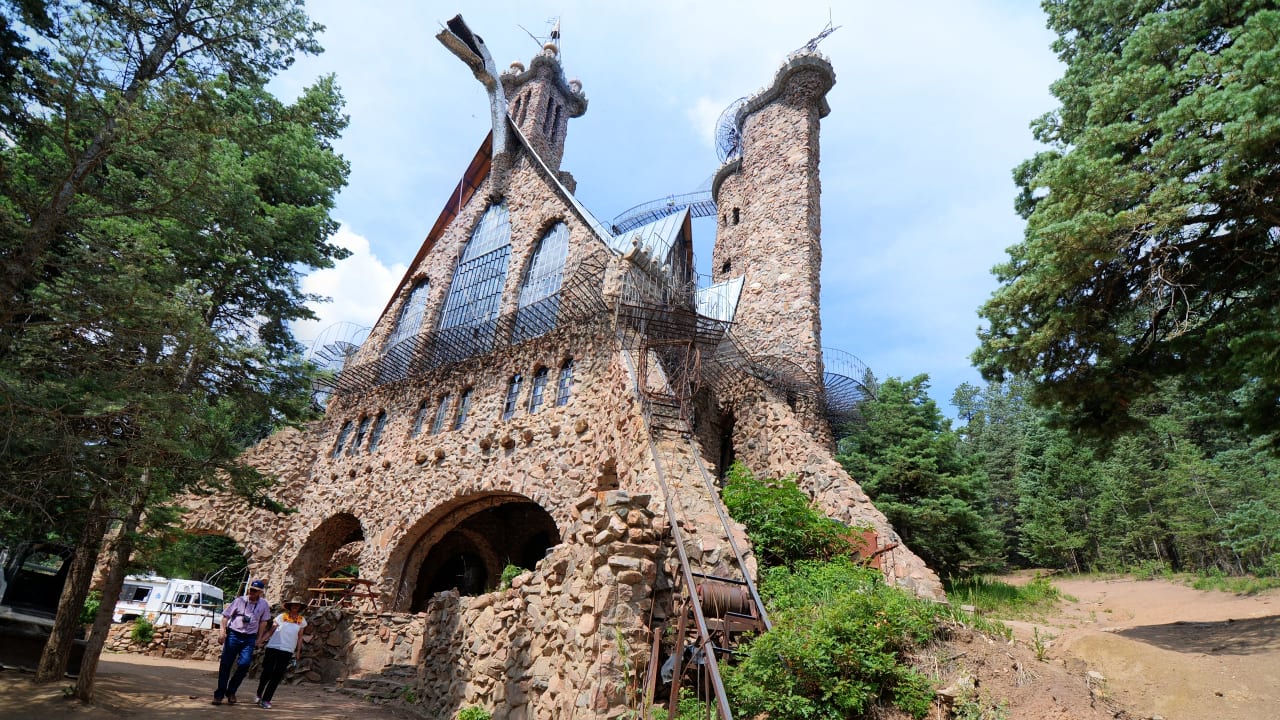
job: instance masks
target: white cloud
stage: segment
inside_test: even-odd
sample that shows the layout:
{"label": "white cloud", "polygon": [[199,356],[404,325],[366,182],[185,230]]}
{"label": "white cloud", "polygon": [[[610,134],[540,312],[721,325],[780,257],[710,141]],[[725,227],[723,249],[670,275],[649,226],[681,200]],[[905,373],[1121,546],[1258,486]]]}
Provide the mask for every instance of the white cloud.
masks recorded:
{"label": "white cloud", "polygon": [[342,224],[332,242],[352,252],[349,257],[336,263],[334,267],[317,271],[305,277],[302,283],[303,292],[330,297],[330,302],[308,304],[317,315],[317,320],[296,323],[293,328],[295,336],[307,348],[328,329],[340,323],[348,323],[367,328],[377,320],[407,269],[406,263],[396,263],[389,266],[371,251],[369,240],[351,230],[349,226]]}

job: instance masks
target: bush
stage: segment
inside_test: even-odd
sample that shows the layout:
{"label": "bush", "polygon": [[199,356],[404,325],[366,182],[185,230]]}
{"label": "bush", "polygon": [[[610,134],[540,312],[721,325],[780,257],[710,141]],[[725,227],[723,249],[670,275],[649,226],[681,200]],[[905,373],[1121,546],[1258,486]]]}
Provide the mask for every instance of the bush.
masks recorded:
{"label": "bush", "polygon": [[842,524],[826,517],[812,506],[811,501],[790,477],[772,482],[757,478],[741,462],[730,466],[722,493],[723,500],[732,517],[745,525],[756,552],[764,565],[790,565],[802,560],[829,558],[853,550],[847,538],[849,530]]}
{"label": "bush", "polygon": [[500,578],[499,589],[504,590],[510,588],[513,579],[525,571],[525,569],[515,564],[507,564],[502,571]]}
{"label": "bush", "polygon": [[97,590],[92,590],[88,594],[84,602],[79,619],[81,625],[87,625],[92,624],[97,613],[101,605],[101,592]]}
{"label": "bush", "polygon": [[491,715],[488,711],[476,706],[471,706],[461,710],[457,716],[457,720],[491,720]]}
{"label": "bush", "polygon": [[743,654],[737,666],[721,667],[734,707],[744,718],[766,714],[772,720],[833,720],[860,716],[878,705],[892,705],[917,718],[925,717],[934,696],[928,679],[903,661],[907,650],[932,638],[939,608],[885,585],[878,571],[859,566],[847,557],[823,562],[798,562],[794,568],[773,568],[765,571],[760,588],[771,609],[773,629],[739,649]]}
{"label": "bush", "polygon": [[154,636],[154,626],[146,617],[139,617],[135,622],[130,634],[130,637],[133,642],[140,644],[146,644],[151,642]]}

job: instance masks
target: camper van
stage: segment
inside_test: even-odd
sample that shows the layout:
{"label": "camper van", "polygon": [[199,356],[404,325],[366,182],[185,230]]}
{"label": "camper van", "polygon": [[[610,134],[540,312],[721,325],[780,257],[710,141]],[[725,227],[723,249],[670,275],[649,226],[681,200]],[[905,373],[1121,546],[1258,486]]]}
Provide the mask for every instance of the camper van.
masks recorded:
{"label": "camper van", "polygon": [[113,615],[113,622],[126,622],[142,617],[157,625],[175,625],[202,628],[213,628],[218,626],[224,598],[223,591],[216,586],[196,580],[170,579],[153,575],[131,575],[126,578]]}

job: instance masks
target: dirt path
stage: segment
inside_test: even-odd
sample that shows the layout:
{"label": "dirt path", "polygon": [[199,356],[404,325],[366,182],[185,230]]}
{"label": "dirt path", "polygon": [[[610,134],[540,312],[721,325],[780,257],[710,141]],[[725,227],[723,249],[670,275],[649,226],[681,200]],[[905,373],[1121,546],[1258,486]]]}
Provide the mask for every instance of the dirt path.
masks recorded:
{"label": "dirt path", "polygon": [[1139,581],[1128,578],[1107,580],[1067,578],[1053,583],[1076,600],[1063,604],[1053,616],[1037,622],[1010,622],[1018,639],[1034,647],[1036,629],[1047,642],[1047,659],[1076,673],[1099,672],[1105,677],[1104,691],[1141,718],[1162,717],[1166,720],[1265,720],[1280,717],[1280,590],[1249,596],[1199,590],[1164,580]]}
{"label": "dirt path", "polygon": [[103,654],[97,678],[97,702],[91,708],[63,698],[62,691],[71,681],[44,686],[32,685],[29,674],[8,670],[0,673],[0,720],[51,720],[65,718],[78,720],[233,720],[240,718],[283,720],[371,720],[404,719],[412,716],[391,706],[378,705],[314,684],[282,686],[277,690],[269,713],[252,705],[257,679],[246,679],[238,694],[241,702],[235,706],[211,706],[211,694],[216,682],[217,664],[213,662],[180,660],[121,654]]}

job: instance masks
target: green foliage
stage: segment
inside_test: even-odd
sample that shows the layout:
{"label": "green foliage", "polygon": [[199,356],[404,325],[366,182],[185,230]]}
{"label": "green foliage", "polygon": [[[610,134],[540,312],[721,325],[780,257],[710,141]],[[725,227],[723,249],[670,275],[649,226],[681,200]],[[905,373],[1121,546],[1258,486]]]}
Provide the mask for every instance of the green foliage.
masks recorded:
{"label": "green foliage", "polygon": [[1190,0],[1174,3],[1047,0],[1043,3],[1066,73],[1050,88],[1061,105],[1034,123],[1035,138],[1049,147],[1014,170],[1021,192],[1016,205],[1027,220],[1025,238],[994,271],[1001,285],[980,311],[987,322],[974,358],[987,379],[1024,375],[1034,380],[1032,398],[1072,428],[1113,437],[1143,422],[1134,412],[1140,400],[1159,393],[1163,380],[1177,378],[1232,398],[1215,410],[1222,423],[1240,423],[1251,437],[1263,438],[1272,451],[1280,450],[1280,376],[1275,367],[1280,345],[1280,252],[1273,207],[1280,185],[1280,165],[1273,151],[1280,139],[1280,12],[1270,0]]}
{"label": "green foliage", "polygon": [[653,707],[650,711],[652,720],[704,720],[707,713],[706,704],[696,698],[690,690],[684,687],[681,691],[674,718],[670,718],[666,707]]}
{"label": "green foliage", "polygon": [[794,568],[776,567],[765,571],[760,588],[769,605],[774,628],[751,641],[744,649],[739,664],[721,669],[735,710],[747,718],[765,714],[773,720],[846,718],[859,716],[877,705],[892,705],[918,719],[926,715],[934,697],[928,679],[905,662],[905,652],[932,637],[939,609],[884,585],[880,572],[857,565],[846,557],[824,562],[796,562]]}
{"label": "green foliage", "polygon": [[492,716],[489,712],[477,706],[470,706],[461,710],[457,716],[457,720],[491,720]]}
{"label": "green foliage", "polygon": [[248,568],[247,558],[238,544],[228,537],[216,535],[194,535],[178,530],[158,535],[155,542],[149,543],[142,548],[135,559],[135,566],[150,569],[163,577],[205,580],[209,578],[224,591],[224,596],[229,599],[240,594],[239,582],[246,575]]}
{"label": "green foliage", "polygon": [[92,624],[98,611],[101,606],[102,599],[101,592],[96,590],[92,590],[85,599],[79,620],[80,624],[85,625]]}
{"label": "green foliage", "polygon": [[1232,399],[1184,383],[1164,382],[1158,393],[1141,399],[1129,410],[1141,423],[1104,443],[1054,426],[1052,415],[1029,405],[1023,380],[958,391],[956,402],[968,424],[959,431],[968,454],[984,463],[991,448],[1017,447],[1013,462],[1004,459],[998,512],[1008,535],[1004,547],[1010,561],[1082,571],[1096,570],[1129,571],[1141,577],[1169,576],[1182,571],[1273,577],[1280,566],[1280,463],[1265,444],[1221,423],[1216,412]]}
{"label": "green foliage", "polygon": [[526,571],[525,569],[517,565],[509,563],[504,567],[500,577],[499,588],[503,590],[510,588],[512,580],[517,576]]}
{"label": "green foliage", "polygon": [[960,440],[927,393],[928,377],[922,374],[910,380],[891,378],[881,383],[876,396],[862,402],[859,409],[864,421],[840,442],[838,460],[861,485],[906,543],[944,578],[992,568],[1000,559],[1000,539],[988,508],[983,475],[974,458],[960,450]]}
{"label": "green foliage", "polygon": [[1209,570],[1194,576],[1191,582],[1192,587],[1199,590],[1213,590],[1244,595],[1253,594],[1280,587],[1280,577],[1272,576],[1264,577],[1242,576],[1229,576],[1218,570]]}
{"label": "green foliage", "polygon": [[1047,578],[1039,577],[1023,585],[1014,585],[982,576],[972,576],[952,583],[948,591],[948,597],[951,603],[958,605],[972,605],[977,612],[1010,618],[1031,616],[1052,609],[1062,597],[1061,593]]}
{"label": "green foliage", "polygon": [[134,621],[134,625],[130,632],[130,637],[133,642],[139,644],[146,644],[151,642],[154,636],[154,625],[145,617],[139,617]]}
{"label": "green foliage", "polygon": [[771,481],[755,477],[751,471],[739,462],[729,468],[721,495],[731,516],[745,525],[756,553],[766,565],[789,565],[804,559],[829,558],[849,550],[846,527],[819,512],[791,478]]}

